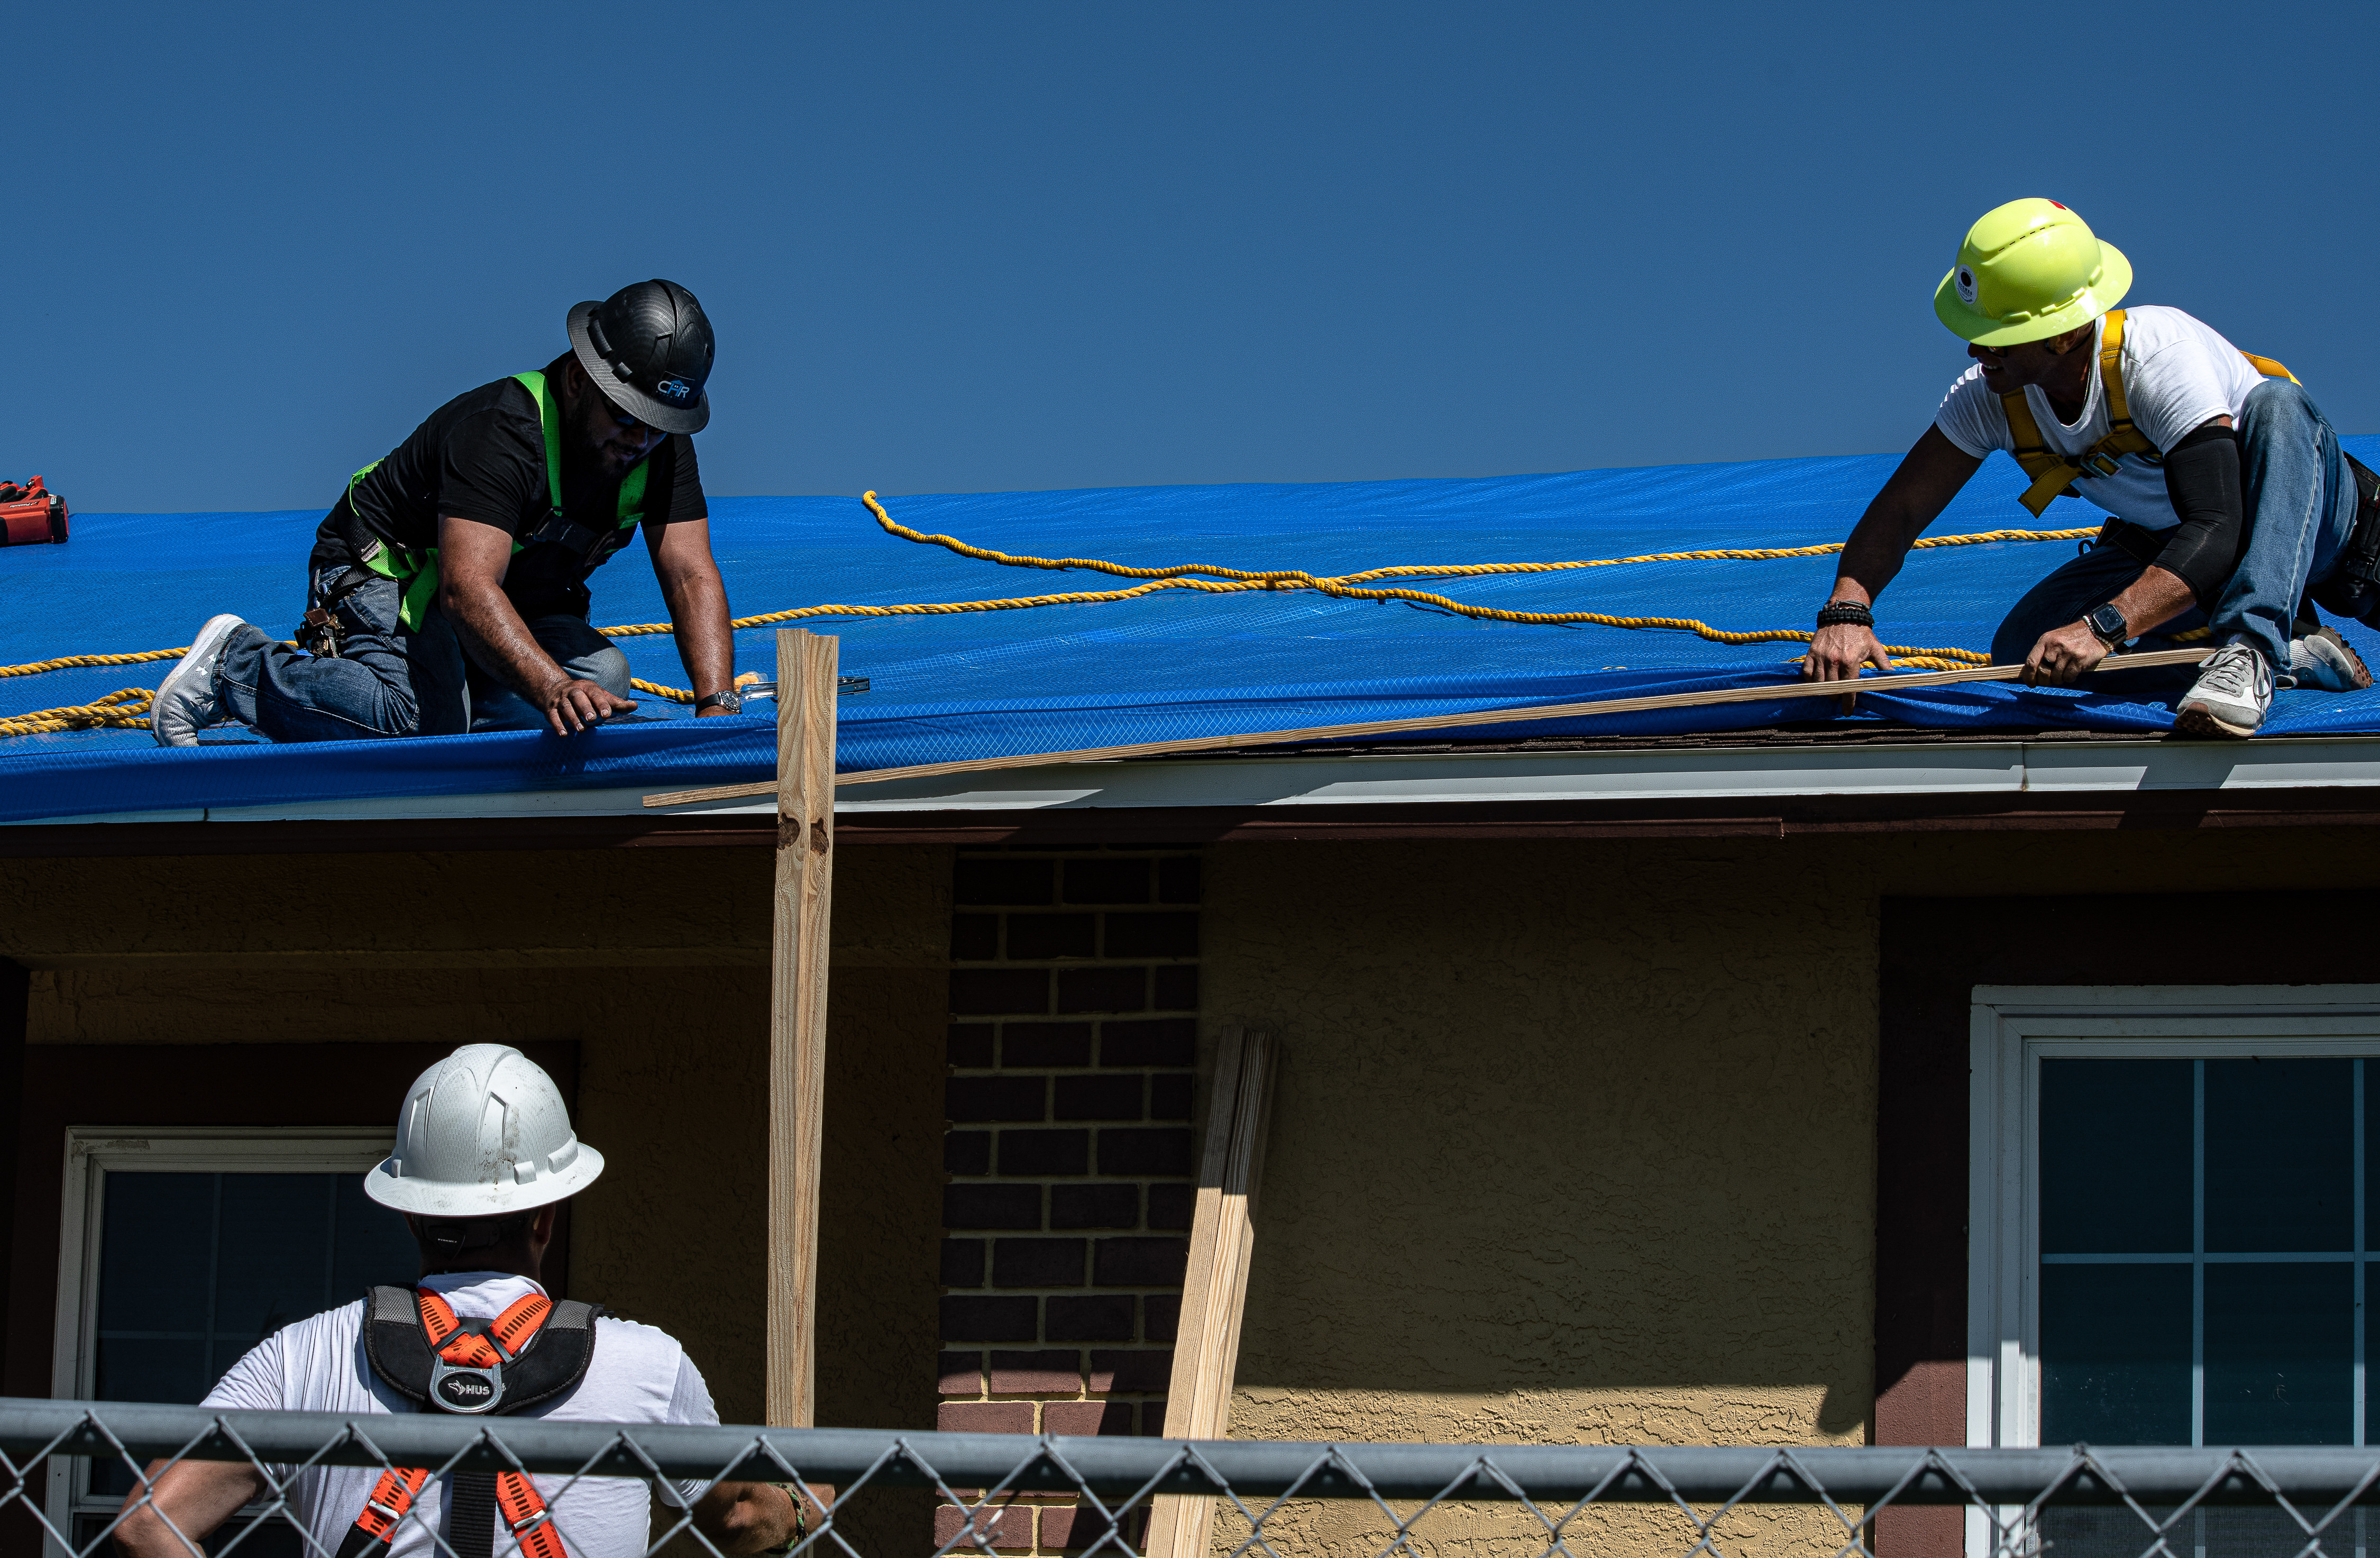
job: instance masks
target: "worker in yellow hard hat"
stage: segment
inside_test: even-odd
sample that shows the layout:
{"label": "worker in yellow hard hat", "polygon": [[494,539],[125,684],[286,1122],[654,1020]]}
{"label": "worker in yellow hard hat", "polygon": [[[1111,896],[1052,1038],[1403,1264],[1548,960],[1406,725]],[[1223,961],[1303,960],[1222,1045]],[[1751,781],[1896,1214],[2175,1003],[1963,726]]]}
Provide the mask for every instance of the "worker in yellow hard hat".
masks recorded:
{"label": "worker in yellow hard hat", "polygon": [[2165,685],[2176,691],[2176,729],[2198,736],[2250,736],[2265,720],[2276,686],[2363,688],[2373,678],[2347,641],[2315,617],[2311,605],[2380,627],[2380,479],[2349,456],[2306,391],[2278,363],[2243,354],[2201,321],[2168,306],[2118,307],[2132,283],[2131,264],[2071,210],[2049,199],[2024,199],[1993,209],[1973,225],[1934,297],[1937,316],[1966,342],[1974,363],[1950,385],[1935,419],[1852,529],[1804,665],[1807,677],[1836,680],[1890,664],[1875,632],[1874,604],[1912,545],[1994,449],[2010,452],[2034,481],[2022,501],[2037,516],[2059,497],[2084,496],[2110,516],[2095,541],[2020,599],[1993,638],[1995,663],[2024,662],[2027,682],[2070,683],[2129,643],[2170,647],[2175,635],[2207,627],[2217,651]]}

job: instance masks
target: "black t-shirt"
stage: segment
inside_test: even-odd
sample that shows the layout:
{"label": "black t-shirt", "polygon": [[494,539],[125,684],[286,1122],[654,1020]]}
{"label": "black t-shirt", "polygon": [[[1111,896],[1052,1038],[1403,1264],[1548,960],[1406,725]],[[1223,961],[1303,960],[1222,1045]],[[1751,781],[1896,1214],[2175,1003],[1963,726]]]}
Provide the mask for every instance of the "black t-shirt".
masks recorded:
{"label": "black t-shirt", "polygon": [[[534,399],[518,381],[509,377],[464,393],[436,410],[346,495],[321,525],[310,565],[314,568],[356,565],[365,538],[376,537],[395,549],[418,550],[436,546],[439,518],[445,514],[494,526],[520,539],[541,527],[550,514],[543,433]],[[524,617],[587,611],[589,556],[566,545],[533,542],[511,557],[504,590]],[[687,434],[670,434],[647,457],[648,474],[643,511],[647,524],[708,517],[693,444]],[[565,433],[562,492],[565,518],[609,537],[617,529],[617,487],[573,458],[571,439]],[[595,549],[593,558],[603,558],[634,536],[623,533]]]}

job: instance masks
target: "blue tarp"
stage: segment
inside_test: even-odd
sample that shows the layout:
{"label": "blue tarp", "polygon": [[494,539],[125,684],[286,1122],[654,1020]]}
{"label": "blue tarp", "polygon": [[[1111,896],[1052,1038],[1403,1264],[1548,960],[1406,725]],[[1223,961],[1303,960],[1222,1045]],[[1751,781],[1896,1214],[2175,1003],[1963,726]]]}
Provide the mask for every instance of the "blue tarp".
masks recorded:
{"label": "blue tarp", "polygon": [[[870,691],[841,700],[843,770],[1781,681],[1795,646],[1716,644],[1683,632],[1517,626],[1296,591],[1214,596],[1180,590],[1122,603],[898,618],[829,618],[806,625],[840,635],[844,671],[870,678]],[[1336,574],[1385,566],[1575,559],[1713,547],[1791,546],[1840,541],[1895,462],[1878,456],[1447,481],[1156,488],[886,498],[899,521],[1009,553]],[[365,797],[615,785],[673,788],[766,777],[774,763],[769,712],[695,723],[680,706],[649,699],[638,719],[565,740],[535,733],[276,747],[226,726],[198,749],[159,750],[145,732],[79,732],[0,740],[0,820]],[[208,615],[232,610],[283,634],[295,626],[316,512],[77,516],[69,544],[0,549],[0,663],[183,644]],[[713,498],[714,543],[739,615],[814,604],[962,601],[1123,587],[1110,576],[1004,568],[886,535],[855,497]],[[1549,574],[1397,582],[1484,606],[1692,617],[1737,630],[1806,627],[1836,568],[1830,555],[1790,560],[1671,562]],[[1891,643],[1983,650],[2009,603],[2072,552],[2070,542],[1996,543],[1917,552],[1884,602],[1882,634]],[[2028,689],[2004,682],[1869,695],[1847,723],[1889,720],[1938,728],[2167,730],[2169,711],[2114,690]],[[1463,732],[1629,735],[1743,729],[1826,716],[1828,705],[1782,700]],[[84,702],[120,687],[155,687],[165,663],[0,679],[0,715]],[[2380,731],[2380,695],[2287,691],[2265,730],[2274,736]],[[1938,534],[2031,526],[2012,462],[1993,460],[1933,529]],[[597,624],[656,621],[667,615],[639,550],[597,576]],[[639,677],[686,686],[668,637],[622,639]],[[773,674],[771,633],[739,634],[739,668]],[[2040,528],[2095,525],[2097,510],[2075,500],[2056,505]],[[2367,659],[2380,655],[2380,635],[2340,624]],[[2350,438],[2358,456],[2380,465],[2380,438]]]}

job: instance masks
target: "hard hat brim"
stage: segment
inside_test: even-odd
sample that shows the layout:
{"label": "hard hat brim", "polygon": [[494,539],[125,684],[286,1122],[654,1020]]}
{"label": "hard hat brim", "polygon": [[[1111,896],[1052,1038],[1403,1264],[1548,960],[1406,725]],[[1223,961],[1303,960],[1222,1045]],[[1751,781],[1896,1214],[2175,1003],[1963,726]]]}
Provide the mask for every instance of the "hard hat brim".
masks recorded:
{"label": "hard hat brim", "polygon": [[690,433],[701,431],[707,424],[710,409],[706,389],[698,392],[693,407],[675,407],[619,378],[593,346],[586,323],[602,304],[591,299],[575,306],[567,315],[566,328],[577,359],[608,398],[649,425],[668,433]]}
{"label": "hard hat brim", "polygon": [[1960,298],[1956,286],[1957,267],[1944,274],[1933,302],[1937,318],[1955,335],[1971,343],[1994,347],[2051,337],[2092,322],[2118,305],[2132,285],[2133,271],[2129,260],[2112,245],[2100,241],[2102,280],[2063,309],[2011,323],[1978,310]]}
{"label": "hard hat brim", "polygon": [[594,1181],[605,1169],[603,1155],[581,1141],[576,1157],[564,1170],[524,1184],[458,1184],[400,1176],[394,1171],[395,1158],[384,1160],[365,1175],[363,1187],[369,1199],[398,1211],[433,1218],[483,1218],[506,1216],[570,1199]]}

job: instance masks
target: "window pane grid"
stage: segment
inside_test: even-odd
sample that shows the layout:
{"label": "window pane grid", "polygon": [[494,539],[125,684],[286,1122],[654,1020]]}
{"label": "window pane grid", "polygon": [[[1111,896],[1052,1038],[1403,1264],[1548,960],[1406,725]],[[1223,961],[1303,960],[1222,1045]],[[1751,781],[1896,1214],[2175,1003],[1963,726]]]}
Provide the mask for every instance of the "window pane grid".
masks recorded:
{"label": "window pane grid", "polygon": [[[2272,1356],[2225,1357],[2220,1370],[2235,1413],[2242,1388],[2264,1394],[2266,1375],[2277,1380],[2269,1394],[2293,1409],[2321,1412],[2325,1396],[2351,1419],[2347,1441],[2358,1446],[2367,1442],[2365,1284],[2368,1262],[2364,1060],[2347,1060],[2349,1161],[2330,1160],[2350,1180],[2349,1248],[2329,1249],[2208,1249],[2209,1199],[2208,1061],[2190,1060],[2190,1249],[2121,1249],[2040,1251],[2045,1305],[2065,1321],[2079,1312],[2070,1307],[2079,1300],[2110,1312],[2155,1304],[2155,1290],[2094,1283],[2088,1292],[2070,1292],[2048,1281],[2050,1268],[2158,1268],[2190,1274],[2189,1443],[2203,1447],[2208,1430],[2210,1275],[2215,1276],[2215,1302],[2228,1347],[2237,1354],[2240,1323],[2245,1318],[2291,1342],[2294,1328],[2315,1339],[2298,1354],[2278,1348]],[[2341,1298],[2348,1300],[2351,1357],[2349,1382],[2331,1372],[2325,1386],[2314,1351]],[[2271,1100],[2252,1098],[2243,1104],[2234,1098],[2232,1159],[2240,1157],[2242,1141],[2256,1148],[2254,1108]],[[2301,1206],[2276,1207],[2276,1222],[2295,1220],[2301,1231],[2325,1232],[2306,1223],[2321,1215],[2322,1189],[2308,1187]],[[2228,1241],[2237,1242],[2242,1217],[2240,1187],[2226,1182]],[[2082,1197],[2096,1187],[2059,1186],[2068,1197]],[[2052,1399],[2065,1394],[2055,1377],[2044,1379]],[[2345,1267],[2339,1277],[2318,1276],[2313,1268]],[[2108,1232],[2126,1232],[2119,1214]],[[2339,1383],[2350,1384],[2343,1403],[2336,1394]],[[2301,1328],[2274,1322],[2302,1319]],[[2071,1215],[2072,1199],[2060,1209]],[[2261,1275],[2244,1268],[2267,1268]],[[2304,1133],[2319,1134],[2311,1122]],[[2283,1275],[2290,1268],[2304,1275]]]}

